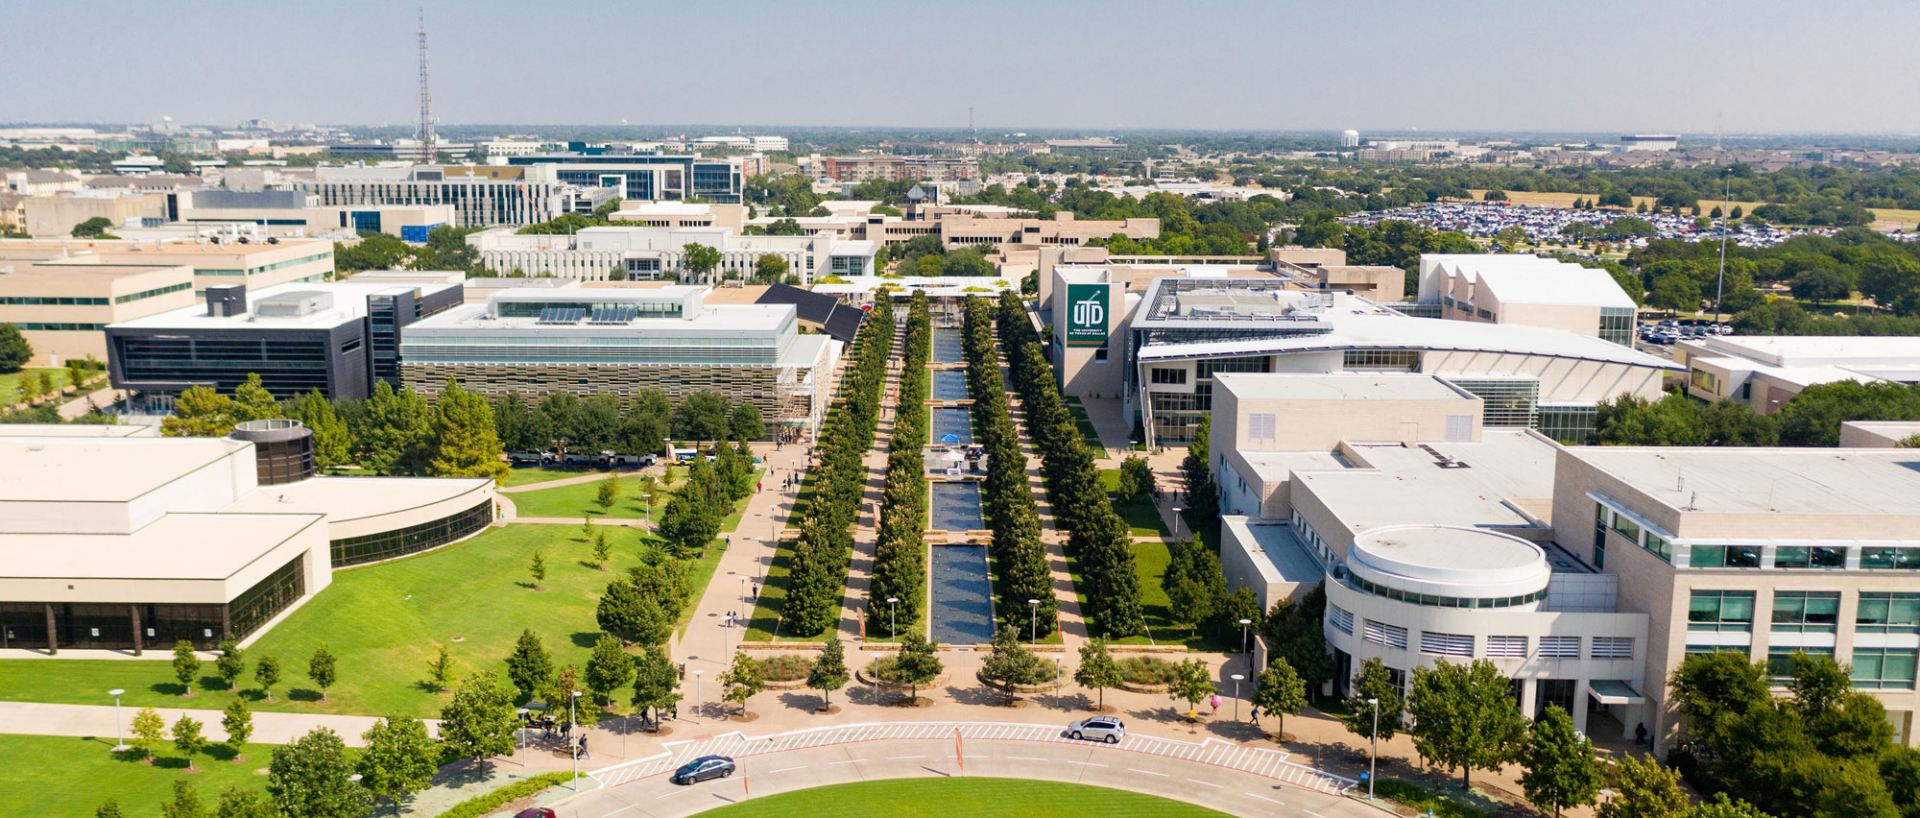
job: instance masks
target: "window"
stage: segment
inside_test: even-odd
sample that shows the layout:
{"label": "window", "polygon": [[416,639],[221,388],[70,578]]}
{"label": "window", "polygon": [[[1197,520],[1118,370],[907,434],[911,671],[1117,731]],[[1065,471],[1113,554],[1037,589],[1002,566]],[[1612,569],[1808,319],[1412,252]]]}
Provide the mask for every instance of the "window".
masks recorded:
{"label": "window", "polygon": [[1539,656],[1543,658],[1580,658],[1581,636],[1546,636],[1541,638]]}
{"label": "window", "polygon": [[484,501],[468,509],[445,518],[391,531],[336,540],[330,543],[332,564],[337,567],[389,559],[444,545],[486,527],[493,520],[493,505],[491,501]]}
{"label": "window", "polygon": [[1691,592],[1688,629],[1692,631],[1751,632],[1755,605],[1755,594],[1751,591],[1696,591]]}
{"label": "window", "polygon": [[1920,633],[1920,593],[1865,592],[1860,595],[1857,612],[1856,633]]}
{"label": "window", "polygon": [[1803,654],[1823,656],[1833,656],[1833,648],[1811,647],[1774,647],[1769,650],[1766,663],[1769,680],[1776,684],[1784,684],[1790,681],[1793,675],[1793,659],[1796,654]]}
{"label": "window", "polygon": [[1775,568],[1841,569],[1845,567],[1846,549],[1841,547],[1778,546],[1775,552]]}
{"label": "window", "polygon": [[1179,368],[1172,368],[1156,367],[1149,370],[1151,383],[1165,385],[1182,385],[1187,383],[1187,370]]}
{"label": "window", "polygon": [[1890,569],[1911,570],[1920,569],[1920,549],[1893,547],[1864,547],[1861,552],[1861,560],[1860,567],[1864,569]]}
{"label": "window", "polygon": [[1915,685],[1916,673],[1916,650],[1911,648],[1862,648],[1856,647],[1853,652],[1851,665],[1854,686],[1859,688],[1913,690]]}
{"label": "window", "polygon": [[1539,393],[1539,382],[1532,379],[1476,379],[1448,378],[1452,385],[1483,399],[1483,425],[1493,427],[1531,428],[1536,424]]}
{"label": "window", "polygon": [[1596,636],[1592,640],[1590,657],[1596,659],[1632,659],[1634,655],[1634,644],[1635,640],[1631,637],[1600,637]]}
{"label": "window", "polygon": [[1353,633],[1354,618],[1352,613],[1343,609],[1336,605],[1329,603],[1328,608],[1328,618],[1333,627],[1341,632],[1349,635]]}
{"label": "window", "polygon": [[1248,437],[1253,440],[1266,440],[1270,441],[1276,439],[1276,416],[1272,413],[1257,413],[1248,415]]}
{"label": "window", "polygon": [[1106,347],[1102,346],[1094,350],[1093,360],[1096,362],[1106,362],[1108,359],[1108,351]]}
{"label": "window", "polygon": [[1350,370],[1375,370],[1417,372],[1419,368],[1419,353],[1415,351],[1393,350],[1347,350],[1344,354],[1344,368]]}
{"label": "window", "polygon": [[1664,561],[1671,562],[1673,548],[1671,542],[1664,537],[1648,532],[1642,547],[1647,551],[1655,555]]}
{"label": "window", "polygon": [[1836,592],[1775,591],[1772,615],[1772,629],[1777,632],[1834,633],[1837,624],[1840,595]]}
{"label": "window", "polygon": [[1494,635],[1487,637],[1486,650],[1486,655],[1490,657],[1525,657],[1528,651],[1529,637],[1521,636]]}
{"label": "window", "polygon": [[1406,628],[1377,622],[1370,619],[1365,621],[1363,632],[1364,641],[1396,648],[1405,649],[1408,643],[1408,632]]}
{"label": "window", "polygon": [[1612,521],[1610,526],[1615,533],[1637,544],[1640,542],[1641,527],[1627,515],[1615,511],[1612,516]]}
{"label": "window", "polygon": [[1474,637],[1470,635],[1453,634],[1423,631],[1421,635],[1421,652],[1430,655],[1468,657],[1473,656]]}
{"label": "window", "polygon": [[1596,513],[1595,530],[1592,549],[1592,559],[1595,569],[1604,569],[1608,524],[1610,510],[1596,503]]}
{"label": "window", "polygon": [[1632,346],[1634,326],[1636,319],[1636,309],[1628,307],[1602,307],[1599,322],[1599,337],[1603,340],[1630,347]]}
{"label": "window", "polygon": [[1758,568],[1760,563],[1760,549],[1755,546],[1693,546],[1691,550],[1690,565],[1695,568]]}

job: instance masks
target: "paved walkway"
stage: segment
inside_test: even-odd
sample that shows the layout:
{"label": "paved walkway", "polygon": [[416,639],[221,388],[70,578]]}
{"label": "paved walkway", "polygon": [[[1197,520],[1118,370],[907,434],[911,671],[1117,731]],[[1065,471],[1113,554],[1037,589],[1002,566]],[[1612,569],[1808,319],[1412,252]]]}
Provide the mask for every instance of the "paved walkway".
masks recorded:
{"label": "paved walkway", "polygon": [[[116,735],[116,707],[107,706],[0,702],[0,733],[111,738]],[[378,721],[377,717],[256,711],[252,714],[254,731],[249,740],[255,743],[280,744],[292,742],[317,727],[327,727],[338,733],[348,746],[365,746],[361,736]],[[169,726],[185,714],[202,723],[204,733],[212,742],[224,741],[227,734],[221,726],[223,711],[174,708],[154,708]],[[119,723],[128,726],[139,708],[128,706],[119,709]],[[437,731],[437,720],[428,720],[429,728]]]}

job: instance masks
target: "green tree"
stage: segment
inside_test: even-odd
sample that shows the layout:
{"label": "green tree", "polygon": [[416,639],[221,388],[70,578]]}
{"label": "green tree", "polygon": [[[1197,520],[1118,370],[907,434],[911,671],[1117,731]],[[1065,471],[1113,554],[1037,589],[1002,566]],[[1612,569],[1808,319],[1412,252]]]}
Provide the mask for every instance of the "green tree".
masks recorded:
{"label": "green tree", "polygon": [[132,747],[140,758],[150,758],[159,744],[165,737],[166,724],[159,714],[151,707],[142,707],[131,720],[131,731],[133,735]]}
{"label": "green tree", "polygon": [[784,281],[789,271],[789,264],[781,257],[770,252],[759,256],[756,260],[754,270],[754,279],[756,283],[777,284]]}
{"label": "green tree", "polygon": [[669,544],[675,555],[682,557],[699,556],[718,534],[724,522],[721,516],[722,501],[703,495],[690,480],[689,485],[669,498],[656,527],[656,534]]}
{"label": "green tree", "polygon": [[452,664],[448,647],[443,644],[438,646],[435,659],[429,663],[429,678],[435,691],[443,691],[447,689],[448,682],[451,680]]}
{"label": "green tree", "polygon": [[17,326],[11,323],[0,323],[0,373],[18,372],[34,355],[33,349]]}
{"label": "green tree", "polygon": [[1278,718],[1275,741],[1284,741],[1284,720],[1287,715],[1297,714],[1306,706],[1306,685],[1302,678],[1284,658],[1276,655],[1271,659],[1259,679],[1253,698],[1252,704],[1260,710]]}
{"label": "green tree", "polygon": [[677,670],[661,644],[647,645],[643,654],[635,659],[635,673],[631,703],[635,708],[651,715],[651,721],[657,725],[664,710],[675,707],[681,696],[678,690],[679,679]]}
{"label": "green tree", "polygon": [[1050,670],[1044,667],[1045,662],[1021,644],[1017,633],[1011,626],[1002,624],[992,641],[991,651],[979,672],[979,677],[990,684],[999,684],[1006,695],[1010,707],[1017,699],[1015,688],[1020,685],[1036,684],[1044,680]]}
{"label": "green tree", "polygon": [[366,814],[370,800],[368,791],[349,779],[354,771],[341,738],[329,728],[320,726],[293,743],[276,748],[269,766],[267,790],[284,818],[358,818]]}
{"label": "green tree", "polygon": [[235,388],[233,399],[234,414],[236,421],[266,420],[283,418],[285,415],[276,399],[264,386],[261,377],[256,373],[249,373],[244,381]]}
{"label": "green tree", "polygon": [[348,465],[352,460],[353,441],[346,424],[339,416],[333,404],[317,390],[312,390],[287,404],[287,415],[299,421],[311,431],[316,466],[323,470]]}
{"label": "green tree", "polygon": [[355,444],[355,457],[360,464],[378,475],[417,475],[425,472],[434,449],[434,412],[423,398],[409,389],[394,390],[385,380],[376,380],[371,397],[361,403],[356,418],[357,424],[350,426]]}
{"label": "green tree", "polygon": [[620,638],[603,632],[596,641],[585,669],[585,679],[588,690],[593,694],[595,701],[602,704],[611,702],[613,692],[633,681],[635,670],[634,661],[623,649]]}
{"label": "green tree", "polygon": [[229,690],[234,689],[238,681],[244,673],[245,667],[244,653],[238,646],[237,642],[229,637],[221,641],[218,647],[219,655],[216,660],[216,671]]}
{"label": "green tree", "polygon": [[71,229],[71,236],[78,238],[112,239],[116,238],[108,232],[113,223],[109,218],[96,216],[86,219]]}
{"label": "green tree", "polygon": [[1403,729],[1404,705],[1399,686],[1394,682],[1390,670],[1377,659],[1367,659],[1349,685],[1349,694],[1344,704],[1347,712],[1344,720],[1349,731],[1361,737],[1389,740]]}
{"label": "green tree", "polygon": [[547,573],[546,565],[543,552],[536,550],[531,559],[529,567],[529,573],[534,582],[534,590],[543,590],[543,583]]}
{"label": "green tree", "polygon": [[1470,788],[1472,768],[1495,769],[1516,757],[1526,737],[1527,721],[1512,701],[1510,680],[1489,661],[1479,659],[1469,664],[1454,664],[1441,659],[1433,668],[1415,668],[1408,708],[1414,718],[1413,734],[1416,748],[1422,757],[1462,772],[1463,785]]}
{"label": "green tree", "polygon": [[845,686],[850,680],[849,671],[845,663],[844,648],[837,635],[830,634],[823,646],[820,654],[809,671],[806,684],[809,689],[819,691],[822,695],[822,710],[830,709],[830,697],[832,692]]}
{"label": "green tree", "polygon": [[1691,807],[1686,814],[1686,818],[1772,818],[1767,814],[1745,801],[1732,800],[1724,793],[1715,793],[1712,801]]}
{"label": "green tree", "polygon": [[671,423],[673,435],[677,438],[699,442],[720,440],[729,432],[729,407],[727,399],[719,393],[711,390],[699,390],[689,394],[673,409]]}
{"label": "green tree", "polygon": [[1602,781],[1591,741],[1575,730],[1571,717],[1558,705],[1549,705],[1541,717],[1532,723],[1519,759],[1525,769],[1519,781],[1529,801],[1542,808],[1552,809],[1557,817],[1566,808],[1592,804]]}
{"label": "green tree", "polygon": [[1680,783],[1679,774],[1650,758],[1643,759],[1633,754],[1619,754],[1616,760],[1610,788],[1616,791],[1614,795],[1600,802],[1596,814],[1597,818],[1684,818],[1689,812],[1690,802]]}
{"label": "green tree", "polygon": [[1113,658],[1105,640],[1096,638],[1083,643],[1079,652],[1079,664],[1074,675],[1075,682],[1083,687],[1098,690],[1097,710],[1105,711],[1104,690],[1120,687],[1125,680],[1117,662]]}
{"label": "green tree", "polygon": [[1653,306],[1686,312],[1694,312],[1700,309],[1702,298],[1699,284],[1690,277],[1679,273],[1672,273],[1662,276],[1653,282],[1647,297],[1647,303]]}
{"label": "green tree", "polygon": [[1136,455],[1128,457],[1122,461],[1117,482],[1117,492],[1123,501],[1131,503],[1145,502],[1153,496],[1156,480],[1151,468],[1145,458]]}
{"label": "green tree", "polygon": [[124,818],[124,815],[117,801],[113,799],[109,799],[104,802],[96,809],[95,818]]}
{"label": "green tree", "polygon": [[172,667],[176,678],[182,686],[182,697],[190,697],[193,693],[193,683],[201,667],[201,662],[191,641],[184,639],[177,641],[173,648]]}
{"label": "green tree", "polygon": [[309,679],[320,688],[322,702],[327,700],[327,691],[336,680],[337,665],[336,658],[324,643],[318,646],[310,658],[307,673]]}
{"label": "green tree", "polygon": [[280,680],[280,669],[277,660],[271,656],[264,656],[256,664],[254,678],[256,683],[261,689],[265,700],[269,702],[273,701],[272,688],[277,685]]}
{"label": "green tree", "polygon": [[540,638],[529,629],[523,631],[507,661],[507,676],[518,693],[520,701],[529,700],[535,696],[553,673],[552,661]]}
{"label": "green tree", "polygon": [[195,386],[184,389],[175,401],[173,414],[163,419],[161,428],[162,434],[168,436],[219,437],[229,434],[237,420],[232,399],[208,387]]}
{"label": "green tree", "polygon": [[592,553],[599,570],[606,571],[611,557],[611,545],[610,540],[604,531],[596,530],[593,538]]}
{"label": "green tree", "polygon": [[711,273],[719,266],[722,259],[719,250],[711,246],[689,242],[683,246],[682,268],[688,275],[682,280],[692,283],[711,283]]}
{"label": "green tree", "polygon": [[894,681],[906,683],[910,685],[910,701],[917,702],[917,687],[933,682],[945,669],[937,654],[938,644],[915,632],[909,632],[902,638],[893,671]]}
{"label": "green tree", "polygon": [[1197,720],[1197,705],[1200,701],[1217,692],[1211,671],[1203,661],[1196,659],[1188,659],[1174,664],[1166,690],[1175,701],[1184,701],[1189,708],[1187,716],[1189,720]]}
{"label": "green tree", "polygon": [[471,675],[463,681],[448,704],[441,711],[440,737],[450,757],[476,760],[482,762],[489,757],[511,753],[515,747],[515,733],[520,723],[514,705],[513,691],[490,671]]}
{"label": "green tree", "polygon": [[172,737],[175,748],[186,757],[189,771],[196,769],[194,762],[196,755],[205,751],[209,742],[203,734],[203,724],[187,715],[183,714],[172,726]]}
{"label": "green tree", "polygon": [[227,734],[226,747],[234,753],[235,761],[239,760],[241,752],[254,731],[250,709],[243,698],[237,697],[224,709],[221,724]]}
{"label": "green tree", "polygon": [[1208,546],[1196,540],[1188,540],[1170,545],[1171,560],[1162,578],[1162,587],[1169,599],[1169,614],[1174,620],[1196,625],[1214,619],[1225,602],[1226,591],[1224,574],[1218,558]]}
{"label": "green tree", "polygon": [[397,805],[414,794],[430,786],[439,766],[440,746],[430,736],[425,724],[420,719],[391,716],[378,721],[362,736],[367,745],[357,761],[357,770],[361,778],[360,785],[376,796],[385,798]]}
{"label": "green tree", "polygon": [[605,477],[598,485],[595,500],[595,504],[599,506],[603,514],[609,512],[618,500],[619,495],[618,472],[609,471]]}
{"label": "green tree", "polygon": [[184,779],[175,779],[172,783],[172,797],[161,805],[161,818],[207,818],[207,812],[197,792],[189,782]]}
{"label": "green tree", "polygon": [[482,396],[462,389],[455,381],[449,380],[435,405],[431,430],[433,450],[430,463],[430,474],[445,477],[486,477],[500,483],[511,469],[503,457],[504,451],[496,429],[491,407]]}
{"label": "green tree", "polygon": [[723,700],[737,704],[742,716],[746,715],[748,699],[765,689],[765,675],[759,663],[742,651],[736,653],[729,669],[722,674],[719,680],[723,687]]}
{"label": "green tree", "polygon": [[217,802],[214,814],[220,818],[278,818],[278,813],[271,799],[265,792],[238,787],[228,787],[222,791]]}
{"label": "green tree", "polygon": [[641,597],[634,585],[626,580],[613,580],[596,605],[596,621],[602,630],[616,636],[629,643],[657,644],[651,637],[658,636],[664,617],[657,602]]}
{"label": "green tree", "polygon": [[748,401],[743,401],[733,406],[729,418],[729,432],[733,440],[744,441],[758,440],[766,436],[766,427],[758,406]]}

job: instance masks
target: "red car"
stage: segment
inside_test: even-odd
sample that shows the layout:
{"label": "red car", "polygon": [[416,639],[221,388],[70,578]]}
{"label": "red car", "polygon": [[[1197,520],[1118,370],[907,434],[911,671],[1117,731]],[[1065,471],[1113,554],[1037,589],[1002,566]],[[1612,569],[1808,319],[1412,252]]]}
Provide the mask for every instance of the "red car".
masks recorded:
{"label": "red car", "polygon": [[556,814],[553,810],[545,808],[530,808],[515,814],[515,818],[557,818]]}

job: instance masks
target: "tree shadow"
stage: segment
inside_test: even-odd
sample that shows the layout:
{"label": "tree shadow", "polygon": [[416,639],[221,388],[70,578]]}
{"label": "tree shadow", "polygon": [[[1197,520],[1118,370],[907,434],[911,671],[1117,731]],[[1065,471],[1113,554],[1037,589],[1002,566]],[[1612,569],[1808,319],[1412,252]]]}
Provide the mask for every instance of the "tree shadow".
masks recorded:
{"label": "tree shadow", "polygon": [[236,691],[235,695],[240,698],[246,699],[251,703],[256,703],[265,700],[266,696],[265,692],[256,688],[247,688]]}
{"label": "tree shadow", "polygon": [[151,685],[149,689],[154,692],[159,694],[178,697],[184,695],[187,691],[187,686],[174,682],[159,682]]}
{"label": "tree shadow", "polygon": [[1009,697],[1004,691],[984,685],[976,686],[947,686],[944,691],[957,703],[965,705],[1010,707]]}
{"label": "tree shadow", "polygon": [[778,698],[784,705],[797,710],[813,713],[826,706],[828,699],[816,693],[809,693],[794,691],[782,693]]}
{"label": "tree shadow", "polygon": [[525,581],[515,581],[514,584],[518,587],[528,590],[538,590],[537,586],[533,583]]}
{"label": "tree shadow", "polygon": [[204,751],[205,755],[217,761],[230,762],[239,756],[239,752],[230,746],[223,744],[210,744]]}
{"label": "tree shadow", "polygon": [[203,676],[198,681],[198,685],[200,689],[209,691],[220,690],[231,690],[236,686],[216,675],[211,676]]}
{"label": "tree shadow", "polygon": [[151,766],[162,769],[177,770],[185,770],[189,765],[188,759],[180,757],[173,757],[171,756],[161,757],[156,756],[153,760]]}
{"label": "tree shadow", "polygon": [[1082,711],[1093,712],[1097,703],[1087,694],[1083,692],[1068,694],[1055,692],[1036,695],[1029,697],[1044,707],[1069,711]]}
{"label": "tree shadow", "polygon": [[287,691],[286,698],[291,701],[312,702],[316,702],[320,701],[322,695],[319,691],[307,688],[292,688]]}
{"label": "tree shadow", "polygon": [[583,559],[577,561],[578,567],[591,570],[601,570],[603,566],[591,560]]}
{"label": "tree shadow", "polygon": [[424,693],[433,694],[441,693],[443,689],[431,681],[423,679],[413,683],[414,688]]}
{"label": "tree shadow", "polygon": [[570,641],[575,645],[582,648],[593,648],[601,634],[597,632],[575,632],[570,635]]}
{"label": "tree shadow", "polygon": [[1232,741],[1251,741],[1268,739],[1269,735],[1262,727],[1245,721],[1232,720],[1229,712],[1229,718],[1211,722],[1206,725],[1206,731],[1211,734]]}

